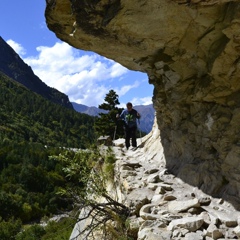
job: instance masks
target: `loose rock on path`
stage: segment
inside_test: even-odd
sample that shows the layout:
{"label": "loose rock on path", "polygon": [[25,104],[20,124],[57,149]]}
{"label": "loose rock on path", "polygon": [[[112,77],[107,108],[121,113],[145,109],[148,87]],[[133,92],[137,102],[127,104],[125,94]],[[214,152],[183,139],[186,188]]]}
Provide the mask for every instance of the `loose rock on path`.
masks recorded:
{"label": "loose rock on path", "polygon": [[138,143],[139,147],[134,151],[124,149],[124,139],[116,140],[113,149],[116,155],[117,159],[115,167],[115,177],[118,187],[118,195],[122,202],[132,208],[133,216],[130,217],[130,227],[132,231],[138,232],[137,237],[138,240],[158,240],[186,239],[193,240],[230,239],[240,239],[240,212],[234,209],[232,205],[222,199],[214,198],[204,193],[197,188],[185,183],[180,179],[169,173],[165,166],[165,160],[160,141],[155,141],[158,136],[157,130],[150,136],[146,136],[142,139],[138,139]]}

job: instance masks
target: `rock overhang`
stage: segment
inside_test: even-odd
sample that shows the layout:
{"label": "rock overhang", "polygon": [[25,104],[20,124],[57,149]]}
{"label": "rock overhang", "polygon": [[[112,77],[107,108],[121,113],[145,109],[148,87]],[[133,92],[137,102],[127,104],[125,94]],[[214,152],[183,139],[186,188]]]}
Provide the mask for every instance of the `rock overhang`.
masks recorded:
{"label": "rock overhang", "polygon": [[240,83],[239,79],[240,69],[240,14],[238,1],[189,1],[115,0],[110,1],[102,0],[79,1],[75,0],[48,0],[45,15],[49,29],[56,33],[57,37],[75,47],[79,49],[94,51],[118,62],[130,69],[148,73],[150,83],[154,85],[153,103],[157,113],[158,125],[161,131],[161,138],[164,149],[167,167],[185,181],[198,186],[206,192],[228,198],[235,202],[235,197],[240,197],[240,186],[236,183],[240,177],[240,171],[238,167],[240,159],[239,135]]}

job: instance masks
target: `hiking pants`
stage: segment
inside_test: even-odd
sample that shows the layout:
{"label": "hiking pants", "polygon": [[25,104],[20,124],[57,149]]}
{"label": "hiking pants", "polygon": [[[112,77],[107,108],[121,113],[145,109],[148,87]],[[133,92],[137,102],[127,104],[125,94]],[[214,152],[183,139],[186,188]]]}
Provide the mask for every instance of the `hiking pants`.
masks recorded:
{"label": "hiking pants", "polygon": [[136,136],[136,132],[137,128],[138,127],[134,126],[130,128],[129,127],[125,127],[125,144],[126,148],[129,148],[130,146],[130,137],[132,141],[131,142],[133,147],[137,147]]}

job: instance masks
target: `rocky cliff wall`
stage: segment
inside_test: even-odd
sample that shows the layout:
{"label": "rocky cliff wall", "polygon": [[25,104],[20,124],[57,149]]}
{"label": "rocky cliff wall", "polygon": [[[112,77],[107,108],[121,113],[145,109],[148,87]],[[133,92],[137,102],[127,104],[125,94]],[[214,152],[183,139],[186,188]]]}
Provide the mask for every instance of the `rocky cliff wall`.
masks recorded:
{"label": "rocky cliff wall", "polygon": [[238,209],[240,205],[240,170],[239,166],[240,160],[240,78],[240,1],[211,0],[207,1],[195,0],[183,0],[175,1],[159,0],[107,0],[47,0],[45,15],[49,29],[56,33],[57,37],[75,47],[81,49],[94,51],[118,62],[130,69],[148,73],[150,83],[154,85],[154,93],[153,100],[157,115],[157,119],[168,170],[179,177],[184,181],[211,195],[221,197],[231,202]]}

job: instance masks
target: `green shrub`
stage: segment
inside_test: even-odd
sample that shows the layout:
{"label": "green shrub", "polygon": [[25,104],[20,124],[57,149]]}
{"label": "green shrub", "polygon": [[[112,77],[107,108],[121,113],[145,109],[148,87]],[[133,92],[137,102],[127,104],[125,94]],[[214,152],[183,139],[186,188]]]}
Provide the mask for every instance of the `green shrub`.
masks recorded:
{"label": "green shrub", "polygon": [[16,234],[20,232],[21,230],[22,223],[21,220],[15,220],[12,218],[7,221],[2,220],[1,216],[0,219],[0,239],[2,240],[6,240],[15,239]]}
{"label": "green shrub", "polygon": [[[94,234],[96,231],[102,235],[103,239],[119,239],[114,235],[125,236],[127,240],[127,230],[125,224],[126,220],[130,214],[129,208],[117,201],[107,192],[106,184],[109,180],[110,171],[112,177],[115,158],[110,148],[105,155],[100,155],[98,151],[80,151],[70,156],[67,152],[58,156],[54,156],[55,159],[63,162],[65,166],[63,170],[68,178],[74,179],[75,184],[68,187],[69,188],[62,189],[61,194],[65,197],[74,198],[76,206],[78,206],[80,211],[85,209],[88,215],[89,216],[80,216],[77,220],[78,222],[85,221],[86,217],[92,219],[90,224],[84,228],[79,233],[83,239],[87,239],[89,235]],[[104,160],[102,165],[102,161],[98,162],[98,159]]]}
{"label": "green shrub", "polygon": [[43,227],[39,225],[36,224],[26,229],[20,233],[16,236],[16,240],[38,240],[42,239],[42,235],[43,237],[45,233],[45,231],[44,227]]}

